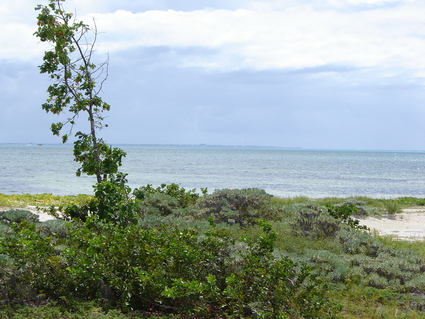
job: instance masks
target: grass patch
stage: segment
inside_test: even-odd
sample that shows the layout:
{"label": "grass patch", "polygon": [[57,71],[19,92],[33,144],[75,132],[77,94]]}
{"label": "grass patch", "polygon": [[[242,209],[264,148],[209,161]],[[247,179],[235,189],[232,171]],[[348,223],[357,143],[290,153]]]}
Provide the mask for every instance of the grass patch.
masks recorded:
{"label": "grass patch", "polygon": [[88,195],[81,194],[77,195],[71,195],[65,196],[53,195],[49,193],[45,193],[43,194],[24,194],[10,195],[0,194],[0,207],[10,207],[23,208],[29,206],[49,206],[53,205],[56,206],[65,204],[76,205],[80,205],[88,201],[92,196]]}
{"label": "grass patch", "polygon": [[66,307],[60,304],[52,303],[36,307],[24,306],[7,306],[0,308],[0,318],[9,319],[84,319],[88,318],[105,319],[117,319],[136,318],[136,316],[124,315],[120,310],[114,310],[108,311],[101,308],[93,302],[73,302],[71,307],[68,303]]}
{"label": "grass patch", "polygon": [[418,240],[408,241],[400,240],[391,236],[377,236],[378,239],[385,244],[385,245],[390,246],[396,249],[414,251],[418,253],[423,256],[425,256],[425,241],[423,240]]}
{"label": "grass patch", "polygon": [[406,197],[402,197],[397,199],[398,203],[404,207],[421,206],[425,206],[425,198]]}
{"label": "grass patch", "polygon": [[401,206],[397,200],[386,200],[382,202],[388,214],[392,215],[403,212]]}

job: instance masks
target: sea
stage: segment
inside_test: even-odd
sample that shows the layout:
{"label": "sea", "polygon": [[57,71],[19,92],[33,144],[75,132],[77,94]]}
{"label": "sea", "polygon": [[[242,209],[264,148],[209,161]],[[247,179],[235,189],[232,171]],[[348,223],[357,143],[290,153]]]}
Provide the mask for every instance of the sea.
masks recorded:
{"label": "sea", "polygon": [[[149,184],[156,186],[163,184],[175,183],[187,189],[196,189],[207,188],[209,193],[217,189],[260,188],[275,196],[284,197],[306,196],[312,198],[335,197],[366,196],[374,198],[425,197],[425,151],[382,151],[360,150],[321,150],[263,147],[242,147],[195,145],[112,145],[121,148],[127,153],[120,171],[128,174],[129,187],[135,188]],[[0,194],[33,194],[50,193],[56,195],[92,194],[95,177],[91,176],[77,177],[75,173],[79,164],[73,161],[72,144],[0,144]]]}

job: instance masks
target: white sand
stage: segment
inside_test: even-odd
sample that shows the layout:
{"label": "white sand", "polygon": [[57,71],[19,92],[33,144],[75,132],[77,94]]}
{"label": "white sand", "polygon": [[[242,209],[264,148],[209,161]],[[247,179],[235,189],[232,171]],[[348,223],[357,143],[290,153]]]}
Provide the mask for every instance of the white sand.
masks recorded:
{"label": "white sand", "polygon": [[365,225],[370,228],[371,231],[375,230],[380,235],[391,235],[403,240],[425,240],[425,208],[419,207],[421,208],[412,208],[403,210],[403,213],[392,216],[386,216],[379,219],[370,217],[363,219],[359,219],[361,225]]}
{"label": "white sand", "polygon": [[54,217],[48,214],[39,212],[33,212],[38,215],[39,215],[39,221],[42,222],[49,220],[55,219]]}
{"label": "white sand", "polygon": [[25,209],[30,211],[39,216],[39,221],[42,222],[47,221],[45,220],[50,220],[55,219],[54,217],[50,215],[39,210],[37,210],[35,206],[29,206],[26,208]]}

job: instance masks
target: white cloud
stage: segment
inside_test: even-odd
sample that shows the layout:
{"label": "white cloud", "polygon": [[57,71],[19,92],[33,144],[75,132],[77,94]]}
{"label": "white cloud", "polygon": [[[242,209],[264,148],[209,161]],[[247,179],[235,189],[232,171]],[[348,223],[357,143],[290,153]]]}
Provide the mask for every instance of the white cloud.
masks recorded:
{"label": "white cloud", "polygon": [[226,62],[231,61],[234,69],[243,68],[261,69],[314,67],[330,64],[389,69],[400,68],[411,70],[425,70],[425,39],[425,23],[423,19],[425,8],[405,5],[395,7],[348,13],[344,13],[333,10],[316,10],[310,6],[294,6],[281,11],[267,11],[250,9],[226,10],[201,10],[189,12],[170,11],[149,11],[136,14],[122,10],[112,13],[95,15],[99,30],[106,31],[102,36],[102,50],[112,51],[141,46],[202,47],[217,50],[216,56],[202,57],[193,60],[192,66],[213,67],[229,67]]}
{"label": "white cloud", "polygon": [[[110,13],[88,13],[98,8],[97,12],[104,12],[114,1],[95,1],[71,0],[66,2],[67,8],[78,8],[77,13],[86,15],[78,16],[88,22],[90,17],[95,17],[99,31],[103,32],[99,38],[99,52],[113,52],[140,47],[159,46],[182,48],[195,47],[212,50],[215,54],[182,56],[180,60],[180,67],[196,66],[211,69],[265,69],[304,68],[328,65],[382,69],[384,73],[414,72],[422,76],[425,72],[425,23],[423,19],[425,5],[417,1],[385,0],[286,0],[246,2],[245,8],[234,10],[207,9],[187,12],[170,10],[166,11],[154,10],[137,13],[121,10]],[[9,44],[0,47],[0,58],[31,59],[40,57],[44,47],[32,35],[35,30],[35,0],[18,0],[11,6],[0,5],[0,42]],[[336,6],[365,5],[382,5],[369,10],[341,11]],[[23,15],[28,22],[24,24],[17,14],[19,7],[24,7]]]}
{"label": "white cloud", "polygon": [[257,10],[283,10],[292,7],[299,7],[304,6],[313,7],[319,9],[333,8],[338,9],[352,9],[358,6],[384,6],[401,4],[413,2],[418,0],[270,0],[268,1],[253,1],[249,2],[249,7]]}
{"label": "white cloud", "polygon": [[343,1],[335,1],[344,3],[345,2],[349,4],[358,5],[382,5],[394,3],[405,3],[412,2],[415,0],[347,0]]}
{"label": "white cloud", "polygon": [[30,59],[35,56],[40,56],[43,51],[43,45],[38,46],[37,39],[32,35],[36,29],[24,24],[14,23],[8,23],[1,26],[0,37],[0,41],[3,45],[0,46],[0,59],[7,59],[16,60],[14,59],[26,60]]}

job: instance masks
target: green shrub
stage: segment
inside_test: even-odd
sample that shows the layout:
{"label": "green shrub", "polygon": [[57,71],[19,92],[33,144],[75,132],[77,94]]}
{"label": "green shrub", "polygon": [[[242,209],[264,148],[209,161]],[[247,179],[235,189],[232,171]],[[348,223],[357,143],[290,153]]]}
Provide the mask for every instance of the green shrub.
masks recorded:
{"label": "green shrub", "polygon": [[349,260],[342,258],[338,255],[327,250],[321,250],[305,249],[303,257],[302,255],[301,260],[305,261],[308,265],[315,269],[325,280],[331,283],[343,283],[348,275],[350,270],[350,264]]}
{"label": "green shrub", "polygon": [[341,221],[346,224],[350,227],[356,229],[361,229],[365,230],[369,229],[365,226],[362,226],[358,220],[351,218],[351,216],[356,215],[358,214],[359,210],[356,205],[344,203],[343,205],[327,205],[327,208],[330,215],[334,218]]}
{"label": "green shrub", "polygon": [[[262,223],[263,233],[255,240],[245,238],[242,243],[236,243],[225,232],[213,227],[207,231],[199,232],[192,229],[163,226],[156,229],[144,229],[131,223],[125,227],[91,216],[84,223],[76,222],[70,224],[68,236],[60,239],[53,231],[51,236],[45,236],[43,230],[25,222],[12,225],[11,232],[0,243],[0,253],[8,257],[20,286],[28,288],[25,298],[31,293],[62,302],[75,299],[86,300],[100,300],[127,310],[134,309],[154,311],[168,311],[175,313],[215,317],[258,315],[264,318],[276,318],[280,316],[302,316],[306,318],[323,317],[329,307],[328,302],[322,293],[325,287],[321,281],[317,280],[310,269],[285,257],[275,258],[273,252],[276,234],[267,223]],[[67,246],[59,250],[55,248],[62,242]]]}
{"label": "green shrub", "polygon": [[295,233],[304,236],[316,238],[331,238],[335,236],[340,229],[340,222],[329,214],[325,208],[315,205],[307,204],[309,205],[298,205],[298,214],[295,219],[295,220],[291,225],[295,231]]}
{"label": "green shrub", "polygon": [[[155,194],[162,194],[167,195],[178,200],[180,207],[184,208],[189,206],[195,204],[200,196],[196,191],[196,189],[186,191],[186,188],[181,187],[174,183],[169,185],[163,184],[156,188],[149,184],[145,186],[142,186],[133,190],[133,194],[137,200],[145,200],[151,196]],[[201,194],[206,195],[208,189],[204,188],[201,188]]]}
{"label": "green shrub", "polygon": [[380,289],[384,289],[388,287],[389,286],[388,282],[389,281],[384,278],[378,275],[377,273],[373,272],[367,277],[366,282],[369,286]]}
{"label": "green shrub", "polygon": [[35,214],[30,211],[26,210],[16,209],[13,209],[5,211],[0,211],[0,223],[9,224],[15,223],[19,223],[23,221],[27,221],[29,222],[36,223],[40,220],[39,219],[38,215]]}
{"label": "green shrub", "polygon": [[368,198],[358,197],[354,197],[356,198],[351,198],[344,201],[344,205],[350,207],[350,206],[354,206],[357,211],[355,213],[354,210],[352,215],[357,216],[361,216],[363,217],[377,215],[378,213],[377,209],[373,206],[369,206],[367,201],[372,201],[372,199]]}
{"label": "green shrub", "polygon": [[[418,292],[422,287],[420,283],[425,271],[424,258],[413,251],[397,249],[384,245],[381,241],[364,232],[343,231],[339,235],[339,241],[346,253],[352,255],[349,259],[352,267],[349,276],[355,282],[360,282],[380,289],[384,286],[383,282],[387,282],[385,288],[390,287],[394,290],[399,292],[408,291]],[[415,286],[415,282],[419,284]],[[406,283],[410,283],[408,287]]]}
{"label": "green shrub", "polygon": [[[376,238],[349,222],[359,204],[336,203],[327,207],[314,203],[286,205],[283,214],[264,191],[222,190],[198,199],[197,204],[183,208],[177,198],[160,192],[153,193],[141,200],[129,198],[127,192],[115,184],[112,188],[97,187],[107,191],[76,207],[78,212],[88,209],[84,219],[75,219],[68,223],[62,220],[53,220],[37,224],[25,220],[20,223],[2,223],[6,230],[0,238],[0,318],[9,304],[15,307],[16,303],[40,305],[49,300],[58,302],[59,308],[36,308],[34,317],[59,318],[68,316],[64,309],[71,309],[74,302],[92,300],[103,307],[166,315],[171,318],[326,318],[331,317],[336,309],[328,298],[332,298],[341,305],[341,311],[333,317],[351,317],[362,314],[368,317],[378,318],[378,312],[363,312],[370,300],[374,299],[372,307],[382,306],[382,313],[389,313],[389,307],[408,309],[413,317],[424,304],[409,295],[414,294],[419,296],[425,293],[424,275],[425,265],[423,254],[402,248],[415,249],[421,243],[396,243],[384,238]],[[120,312],[108,312],[98,309],[87,311],[72,310],[73,318],[88,317],[111,318],[123,316]],[[126,211],[133,218],[140,207],[144,215],[134,223],[123,217]],[[114,205],[105,208],[106,218],[94,213],[108,203],[109,194]],[[269,218],[276,232],[266,222],[254,223],[261,216]],[[383,298],[392,292],[391,305]],[[366,291],[373,291],[375,296],[366,296]],[[355,292],[360,296],[348,295]]]}
{"label": "green shrub", "polygon": [[302,264],[298,264],[287,257],[274,258],[273,248],[277,236],[268,223],[262,222],[264,233],[257,241],[246,240],[248,250],[241,254],[242,260],[238,263],[239,267],[227,279],[227,285],[223,294],[232,301],[228,304],[232,315],[237,317],[256,316],[263,318],[281,318],[298,317],[307,318],[328,317],[330,312],[329,303],[323,295],[326,285],[313,274],[312,269]]}
{"label": "green shrub", "polygon": [[25,293],[20,285],[18,285],[16,278],[16,273],[17,273],[16,269],[11,262],[10,257],[4,254],[0,251],[0,305],[12,303],[19,298],[20,300],[25,294]]}
{"label": "green shrub", "polygon": [[143,213],[148,214],[157,214],[163,216],[167,216],[173,214],[180,206],[179,200],[167,194],[159,193],[155,193],[145,198],[145,200],[140,204],[140,208]]}
{"label": "green shrub", "polygon": [[406,281],[404,284],[405,291],[412,293],[416,293],[423,294],[425,291],[425,277],[423,276],[416,276],[411,279]]}
{"label": "green shrub", "polygon": [[[123,307],[148,309],[159,303],[172,308],[193,307],[194,302],[208,303],[208,300],[202,301],[192,296],[196,291],[190,291],[190,287],[201,290],[208,286],[208,275],[217,276],[217,285],[221,285],[225,282],[228,247],[231,243],[225,236],[214,232],[201,236],[195,231],[188,229],[179,229],[164,226],[158,229],[143,229],[137,226],[131,226],[117,229],[114,225],[100,223],[95,234],[92,226],[88,227],[77,228],[70,233],[74,248],[65,250],[66,259],[74,261],[69,268],[69,274],[75,286],[71,291],[80,296],[103,297],[113,296],[113,300]],[[173,286],[183,283],[188,295],[172,300],[170,290]],[[103,290],[98,284],[102,283]],[[189,303],[193,298],[197,299]],[[190,299],[182,302],[186,298]]]}
{"label": "green shrub", "polygon": [[94,185],[95,194],[93,198],[81,205],[69,205],[59,209],[60,215],[55,208],[51,206],[50,213],[57,218],[64,219],[70,221],[84,222],[94,216],[102,220],[112,222],[118,225],[125,226],[129,224],[135,224],[139,221],[138,207],[137,203],[129,196],[131,191],[130,187],[126,185],[127,181],[126,174],[118,173],[115,175],[109,175],[109,180],[104,180]]}
{"label": "green shrub", "polygon": [[10,228],[7,225],[3,224],[0,223],[0,237],[4,236],[4,235],[7,231]]}
{"label": "green shrub", "polygon": [[48,220],[42,223],[38,224],[38,226],[43,232],[45,236],[56,236],[60,238],[65,238],[68,236],[68,232],[67,225],[66,221],[59,219],[54,219],[52,220]]}
{"label": "green shrub", "polygon": [[254,225],[258,219],[270,220],[277,217],[275,208],[270,204],[271,196],[263,190],[252,188],[248,189],[224,189],[214,191],[211,195],[207,195],[199,199],[196,206],[199,211],[198,215],[202,218],[212,218],[215,223],[221,223],[236,224],[244,227],[250,225]]}
{"label": "green shrub", "polygon": [[0,255],[7,256],[9,262],[10,276],[14,282],[16,295],[17,298],[31,299],[36,300],[36,296],[42,294],[55,298],[59,298],[66,290],[66,265],[63,259],[57,255],[56,247],[58,242],[56,236],[45,236],[42,232],[34,223],[30,223],[24,221],[18,224],[15,223],[10,226],[10,231],[0,240]]}
{"label": "green shrub", "polygon": [[338,240],[341,247],[346,254],[355,255],[360,254],[375,258],[382,253],[392,250],[377,239],[365,232],[353,231],[341,231],[338,235]]}
{"label": "green shrub", "polygon": [[392,215],[394,214],[401,213],[402,210],[397,200],[386,200],[382,203],[384,203],[384,206],[387,212],[387,213]]}

